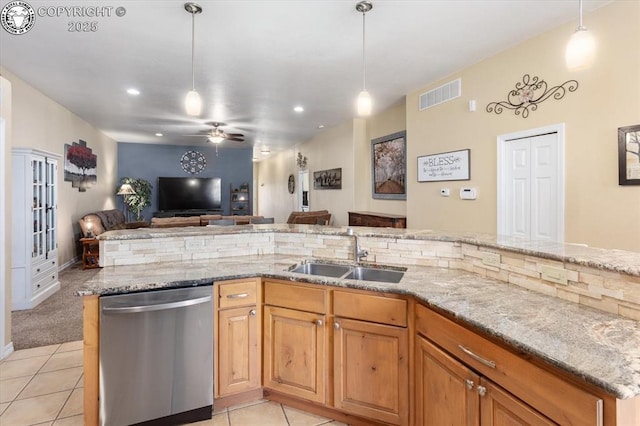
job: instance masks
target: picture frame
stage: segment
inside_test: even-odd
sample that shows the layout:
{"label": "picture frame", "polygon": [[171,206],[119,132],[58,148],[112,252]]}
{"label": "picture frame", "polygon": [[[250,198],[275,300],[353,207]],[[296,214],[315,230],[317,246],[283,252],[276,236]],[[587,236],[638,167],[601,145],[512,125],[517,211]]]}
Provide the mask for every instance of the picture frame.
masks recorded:
{"label": "picture frame", "polygon": [[79,140],[79,142],[74,142],[64,145],[64,181],[68,181],[72,183],[72,188],[78,188],[79,192],[84,192],[89,188],[97,184],[97,155],[92,152],[92,149],[87,146],[87,142],[83,140]]}
{"label": "picture frame", "polygon": [[341,174],[341,168],[335,168],[331,169],[313,172],[314,185],[314,189],[318,190],[333,189],[342,189]]}
{"label": "picture frame", "polygon": [[402,131],[371,140],[372,198],[377,199],[400,200],[406,200],[407,193],[406,186],[406,131]]}
{"label": "picture frame", "polygon": [[640,185],[640,125],[634,125],[625,127],[618,128],[618,152],[619,174],[619,185]]}
{"label": "picture frame", "polygon": [[464,149],[462,150],[426,155],[417,158],[418,166],[418,182],[458,181],[467,180],[471,180],[470,169],[470,149]]}

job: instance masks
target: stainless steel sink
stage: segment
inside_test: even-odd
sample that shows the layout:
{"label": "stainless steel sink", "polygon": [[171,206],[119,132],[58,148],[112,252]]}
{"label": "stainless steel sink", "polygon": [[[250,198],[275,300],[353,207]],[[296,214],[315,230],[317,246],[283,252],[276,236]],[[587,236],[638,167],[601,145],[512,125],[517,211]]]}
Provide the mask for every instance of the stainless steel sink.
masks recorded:
{"label": "stainless steel sink", "polygon": [[341,278],[353,279],[369,281],[399,283],[405,272],[395,270],[364,267],[355,267],[346,275]]}
{"label": "stainless steel sink", "polygon": [[400,282],[404,274],[404,270],[400,270],[376,267],[354,266],[327,263],[313,262],[307,262],[297,265],[288,271],[298,273],[309,275],[322,276],[337,278],[362,280],[379,282],[396,283]]}
{"label": "stainless steel sink", "polygon": [[350,271],[351,267],[344,265],[317,263],[310,262],[301,264],[294,268],[289,271],[291,272],[300,273],[310,275],[317,275],[337,278],[341,277]]}

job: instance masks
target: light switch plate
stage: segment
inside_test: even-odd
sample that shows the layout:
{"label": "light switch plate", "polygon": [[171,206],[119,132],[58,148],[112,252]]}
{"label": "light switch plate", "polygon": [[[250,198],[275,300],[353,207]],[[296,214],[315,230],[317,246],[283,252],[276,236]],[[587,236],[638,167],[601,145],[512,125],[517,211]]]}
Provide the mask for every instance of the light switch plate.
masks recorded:
{"label": "light switch plate", "polygon": [[500,255],[496,253],[487,252],[483,252],[482,255],[482,263],[485,265],[493,267],[500,268]]}
{"label": "light switch plate", "polygon": [[564,268],[559,268],[546,265],[541,265],[540,268],[541,274],[541,278],[544,280],[564,285],[568,284],[567,276],[567,272]]}

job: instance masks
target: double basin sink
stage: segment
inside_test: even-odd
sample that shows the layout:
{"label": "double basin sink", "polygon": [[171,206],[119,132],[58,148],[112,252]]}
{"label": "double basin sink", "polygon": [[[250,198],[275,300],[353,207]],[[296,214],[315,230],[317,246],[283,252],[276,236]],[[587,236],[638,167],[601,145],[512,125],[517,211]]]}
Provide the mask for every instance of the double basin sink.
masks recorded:
{"label": "double basin sink", "polygon": [[357,265],[353,266],[340,264],[325,263],[308,261],[300,264],[290,269],[291,272],[317,276],[322,276],[345,279],[350,279],[391,283],[399,283],[404,274],[404,270],[398,270],[402,268],[392,269],[388,267],[366,266],[361,266]]}

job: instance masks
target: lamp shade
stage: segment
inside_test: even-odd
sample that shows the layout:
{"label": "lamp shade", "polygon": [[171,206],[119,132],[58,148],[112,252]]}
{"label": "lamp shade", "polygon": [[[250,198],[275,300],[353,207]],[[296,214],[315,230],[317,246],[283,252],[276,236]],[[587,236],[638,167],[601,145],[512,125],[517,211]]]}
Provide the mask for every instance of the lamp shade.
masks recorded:
{"label": "lamp shade", "polygon": [[364,90],[359,93],[357,100],[357,112],[359,116],[368,116],[371,114],[372,106],[372,100],[370,95],[368,91]]}
{"label": "lamp shade", "polygon": [[210,136],[207,137],[208,141],[214,144],[220,144],[224,139],[222,136],[214,135]]}
{"label": "lamp shade", "polygon": [[593,64],[595,57],[596,46],[594,38],[591,33],[584,28],[579,28],[571,37],[567,45],[565,55],[566,65],[569,70],[575,71],[585,69],[589,67]]}
{"label": "lamp shade", "polygon": [[185,100],[185,106],[187,114],[193,116],[198,116],[201,114],[202,102],[199,94],[194,90],[192,90],[187,93]]}
{"label": "lamp shade", "polygon": [[117,193],[117,195],[131,195],[136,194],[136,193],[130,184],[122,184]]}

